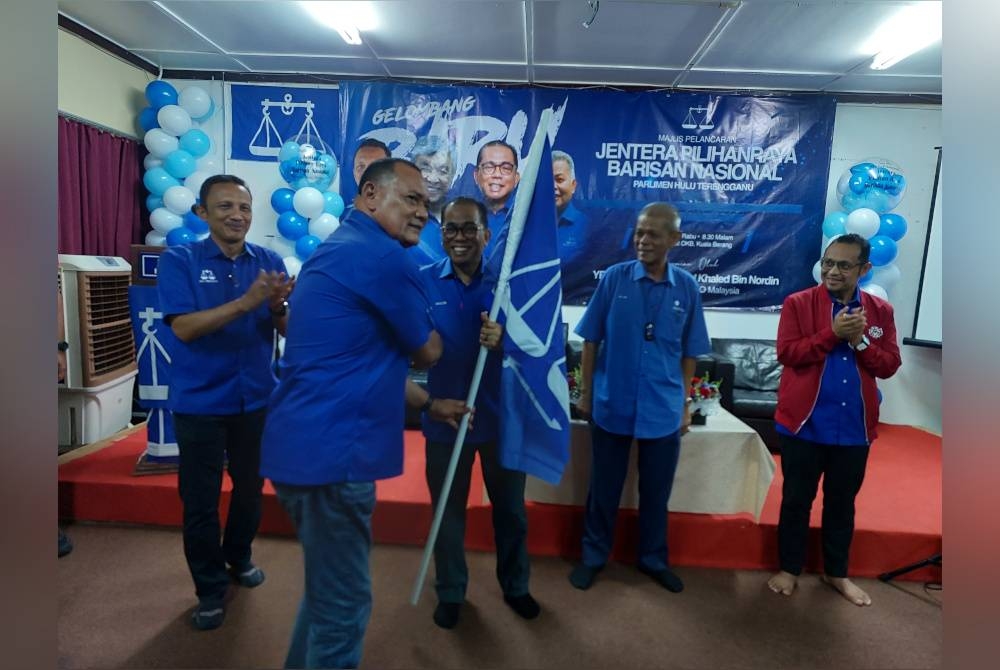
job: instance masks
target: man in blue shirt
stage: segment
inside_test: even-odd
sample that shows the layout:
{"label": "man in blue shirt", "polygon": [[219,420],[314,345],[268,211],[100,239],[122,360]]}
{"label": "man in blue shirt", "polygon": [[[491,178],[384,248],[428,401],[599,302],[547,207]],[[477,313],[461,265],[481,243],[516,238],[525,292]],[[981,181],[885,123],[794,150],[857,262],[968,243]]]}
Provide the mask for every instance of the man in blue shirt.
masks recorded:
{"label": "man in blue shirt", "polygon": [[446,256],[442,243],[440,222],[444,206],[453,180],[455,168],[455,147],[444,138],[438,135],[428,135],[418,139],[411,152],[413,163],[420,169],[427,190],[429,201],[429,215],[427,224],[421,233],[420,242],[409,250],[420,267],[438,261]]}
{"label": "man in blue shirt", "polygon": [[449,630],[457,624],[468,581],[464,550],[466,503],[469,493],[471,470],[478,450],[486,488],[492,504],[497,561],[496,572],[506,603],[527,620],[538,616],[540,608],[528,591],[529,567],[526,536],[527,522],[524,501],[525,473],[502,468],[498,453],[503,328],[488,319],[497,277],[484,273],[483,251],[490,237],[484,204],[463,196],[448,203],[443,210],[443,245],[448,257],[422,269],[431,299],[434,320],[443,340],[444,355],[429,373],[424,409],[423,430],[426,440],[426,476],[434,507],[438,504],[457,433],[453,426],[439,420],[434,411],[441,400],[465,398],[470,388],[481,344],[490,348],[477,397],[474,430],[467,432],[435,545],[436,589],[439,601],[433,617],[436,624]]}
{"label": "man in blue shirt", "polygon": [[[501,140],[493,140],[483,145],[478,152],[474,178],[481,191],[488,213],[488,229],[495,240],[504,226],[512,204],[511,195],[519,182],[518,161],[517,153],[511,145]],[[494,244],[488,242],[483,256],[489,260]]]}
{"label": "man in blue shirt", "polygon": [[584,338],[581,362],[582,386],[577,410],[591,420],[592,440],[591,479],[585,514],[581,562],[573,568],[569,581],[578,589],[588,589],[608,559],[614,539],[614,526],[633,439],[638,441],[639,503],[639,531],[638,568],[671,592],[681,592],[684,583],[669,568],[667,540],[667,506],[679,455],[680,437],[691,423],[686,399],[698,356],[711,351],[698,286],[692,274],[667,262],[667,254],[681,239],[680,218],[675,208],[664,203],[651,203],[640,211],[633,238],[638,260],[612,265],[605,273],[575,332]]}
{"label": "man in blue shirt", "polygon": [[427,219],[427,194],[418,168],[403,159],[385,159],[372,163],[363,174],[354,209],[303,265],[291,302],[287,339],[262,441],[261,473],[272,480],[280,501],[294,523],[304,554],[305,590],[286,659],[286,667],[355,668],[359,663],[372,600],[369,564],[371,517],[375,502],[375,480],[397,476],[403,469],[404,392],[409,360],[418,368],[431,367],[442,354],[441,338],[434,329],[426,291],[414,261],[403,248],[415,245]]}
{"label": "man in blue shirt", "polygon": [[[259,523],[263,479],[259,475],[260,442],[268,398],[276,382],[272,367],[276,331],[283,334],[286,322],[286,300],[293,287],[281,258],[275,252],[244,240],[252,220],[252,197],[243,180],[232,175],[217,175],[204,180],[195,212],[208,223],[210,234],[205,240],[168,249],[160,257],[158,267],[158,293],[164,319],[179,340],[172,353],[169,398],[179,450],[179,491],[183,505],[183,534],[185,554],[199,601],[191,619],[196,628],[216,629],[224,620],[223,601],[231,575],[243,586],[255,587],[264,581],[264,573],[251,562],[251,545]],[[225,460],[234,487],[221,546],[218,506]]]}
{"label": "man in blue shirt", "polygon": [[568,153],[558,150],[552,150],[552,163],[556,207],[558,219],[558,254],[564,267],[573,260],[584,246],[586,218],[572,203],[577,185],[574,161]]}

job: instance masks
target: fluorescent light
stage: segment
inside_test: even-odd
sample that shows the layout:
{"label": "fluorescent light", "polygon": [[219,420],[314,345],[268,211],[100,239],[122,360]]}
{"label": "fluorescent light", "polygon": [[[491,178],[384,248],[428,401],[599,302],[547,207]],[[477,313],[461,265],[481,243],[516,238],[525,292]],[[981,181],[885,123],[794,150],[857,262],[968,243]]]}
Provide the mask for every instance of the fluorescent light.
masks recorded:
{"label": "fluorescent light", "polygon": [[307,12],[320,23],[336,30],[341,37],[347,44],[358,45],[362,43],[360,31],[373,29],[376,25],[374,14],[369,2],[348,2],[325,1],[309,2],[299,2]]}
{"label": "fluorescent light", "polygon": [[940,41],[942,33],[942,13],[941,2],[923,1],[905,7],[880,26],[863,48],[864,53],[875,54],[870,69],[881,70],[889,68],[911,55],[932,44]]}

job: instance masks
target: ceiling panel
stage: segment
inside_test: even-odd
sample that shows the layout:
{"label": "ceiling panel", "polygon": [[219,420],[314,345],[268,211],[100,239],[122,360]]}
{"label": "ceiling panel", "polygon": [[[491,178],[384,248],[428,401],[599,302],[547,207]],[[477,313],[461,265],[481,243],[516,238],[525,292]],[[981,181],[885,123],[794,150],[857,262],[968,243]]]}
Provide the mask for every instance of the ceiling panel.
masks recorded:
{"label": "ceiling panel", "polygon": [[686,73],[679,83],[679,87],[696,88],[710,88],[790,91],[818,91],[836,79],[837,75],[811,75],[751,72],[711,71],[695,70]]}
{"label": "ceiling panel", "polygon": [[59,1],[59,10],[74,20],[106,37],[126,49],[132,51],[143,49],[187,51],[203,51],[214,50],[207,42],[165,14],[151,2],[96,2],[85,0]]}
{"label": "ceiling panel", "polygon": [[341,58],[317,56],[266,56],[242,54],[235,56],[255,72],[327,74],[334,78],[338,75],[347,76],[384,77],[386,73],[384,68],[378,60],[370,58]]}
{"label": "ceiling panel", "polygon": [[215,53],[181,52],[172,52],[137,50],[133,52],[156,66],[166,69],[185,69],[242,72],[248,72],[247,68],[243,67],[237,60],[227,55]]}
{"label": "ceiling panel", "polygon": [[828,86],[827,90],[841,92],[878,93],[921,94],[941,95],[942,89],[942,81],[940,77],[932,76],[878,75],[866,74],[862,75],[847,75],[836,80]]}
{"label": "ceiling panel", "polygon": [[670,87],[683,70],[664,68],[630,68],[626,67],[616,68],[551,66],[547,65],[536,65],[534,69],[535,73],[535,81],[551,83],[635,86]]}
{"label": "ceiling panel", "polygon": [[501,63],[473,63],[403,60],[384,60],[391,76],[416,78],[423,77],[464,81],[468,80],[516,82],[525,82],[527,77],[526,65],[514,63],[507,64]]}

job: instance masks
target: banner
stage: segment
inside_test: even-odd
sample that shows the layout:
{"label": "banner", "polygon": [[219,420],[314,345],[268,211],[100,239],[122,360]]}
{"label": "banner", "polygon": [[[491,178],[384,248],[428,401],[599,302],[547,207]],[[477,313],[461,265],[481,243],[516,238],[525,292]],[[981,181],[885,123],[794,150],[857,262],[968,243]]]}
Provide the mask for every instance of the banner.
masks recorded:
{"label": "banner", "polygon": [[337,140],[338,118],[338,90],[331,88],[313,88],[285,86],[263,86],[232,84],[230,88],[232,127],[229,158],[236,160],[247,160],[277,162],[277,157],[283,143],[289,141],[312,144],[316,149],[339,157],[339,144]]}
{"label": "banner", "polygon": [[132,317],[132,327],[137,350],[136,356],[138,368],[136,381],[138,399],[141,407],[149,411],[147,419],[147,457],[156,460],[176,461],[179,453],[173,426],[172,414],[167,407],[170,367],[171,361],[169,351],[177,340],[170,327],[163,323],[163,315],[160,309],[156,285],[131,285],[129,289],[129,304]]}
{"label": "banner", "polygon": [[[585,306],[604,270],[611,264],[635,258],[631,237],[638,211],[651,201],[666,201],[681,212],[684,240],[671,252],[670,261],[692,272],[700,283],[704,306],[776,310],[789,293],[814,285],[812,273],[815,251],[821,240],[836,102],[829,96],[762,97],[700,93],[626,92],[562,89],[502,89],[487,87],[343,82],[340,93],[340,134],[344,142],[342,164],[351,165],[355,149],[365,137],[386,143],[393,156],[424,160],[429,194],[435,179],[446,184],[443,195],[432,194],[432,215],[450,196],[467,195],[488,201],[484,176],[475,172],[478,150],[495,139],[513,145],[519,162],[526,153],[524,138],[542,109],[552,109],[555,117],[548,134],[553,150],[553,188],[559,220],[558,237],[564,304]],[[423,158],[428,144],[449,159],[434,167]],[[355,193],[354,179],[343,171],[341,193]]]}

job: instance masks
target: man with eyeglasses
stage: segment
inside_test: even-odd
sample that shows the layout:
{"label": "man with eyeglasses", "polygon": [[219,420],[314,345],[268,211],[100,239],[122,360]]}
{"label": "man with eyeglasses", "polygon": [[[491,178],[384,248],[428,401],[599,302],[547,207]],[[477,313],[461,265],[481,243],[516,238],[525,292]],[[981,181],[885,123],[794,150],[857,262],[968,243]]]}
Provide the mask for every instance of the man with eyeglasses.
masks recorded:
{"label": "man with eyeglasses", "polygon": [[[483,145],[478,154],[474,177],[476,183],[480,189],[489,214],[488,221],[488,228],[493,236],[498,235],[505,222],[511,206],[510,197],[519,182],[520,176],[518,172],[518,157],[514,147],[502,140],[493,140]],[[484,254],[488,258],[494,247],[489,243]]]}
{"label": "man with eyeglasses", "polygon": [[413,162],[421,171],[429,199],[428,220],[421,234],[419,243],[410,250],[419,266],[436,262],[446,255],[442,244],[440,219],[454,175],[454,147],[444,138],[438,135],[428,135],[418,139],[411,153]]}
{"label": "man with eyeglasses", "polygon": [[824,571],[821,579],[858,607],[872,604],[870,596],[847,578],[849,550],[854,528],[855,499],[863,481],[870,446],[876,435],[879,413],[879,393],[875,379],[892,377],[901,364],[891,304],[858,288],[860,279],[871,269],[869,241],[855,233],[833,238],[820,261],[821,284],[790,295],[784,301],[778,326],[777,355],[783,367],[775,416],[781,447],[781,466],[784,480],[778,530],[779,571],[767,583],[773,592],[787,596],[792,595],[804,565],[811,507],[822,476],[823,482],[822,536]]}
{"label": "man with eyeglasses", "polygon": [[444,353],[436,366],[429,371],[426,392],[412,382],[408,387],[410,405],[422,405],[424,434],[426,439],[426,477],[434,506],[438,504],[457,432],[457,425],[443,409],[467,397],[481,344],[490,349],[476,401],[474,427],[467,433],[434,549],[438,603],[432,618],[439,627],[450,629],[457,624],[468,581],[464,550],[466,504],[474,458],[479,453],[483,477],[491,502],[497,558],[496,573],[506,602],[521,618],[534,619],[541,609],[529,592],[529,567],[526,538],[527,522],[524,502],[525,474],[501,467],[498,454],[502,327],[488,318],[497,278],[484,271],[483,252],[490,238],[485,205],[472,199],[461,196],[449,202],[443,210],[443,244],[448,257],[422,269],[430,295],[433,319],[442,337]]}

